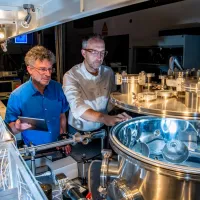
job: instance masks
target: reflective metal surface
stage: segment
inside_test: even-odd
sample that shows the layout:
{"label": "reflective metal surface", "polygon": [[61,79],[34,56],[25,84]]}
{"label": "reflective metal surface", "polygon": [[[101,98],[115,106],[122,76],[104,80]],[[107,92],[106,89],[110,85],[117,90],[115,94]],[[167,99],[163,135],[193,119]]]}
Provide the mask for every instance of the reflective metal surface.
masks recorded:
{"label": "reflective metal surface", "polygon": [[120,81],[121,87],[121,93],[123,94],[127,94],[131,95],[133,94],[137,94],[141,92],[142,92],[142,87],[143,86],[139,85],[138,80],[138,74],[129,74],[127,75],[128,74],[120,76],[118,81]]}
{"label": "reflective metal surface", "polygon": [[172,140],[168,142],[167,142],[163,149],[162,154],[162,155],[165,160],[175,164],[181,163],[187,160],[188,156],[189,156],[189,152],[187,146],[182,142],[178,140]]}
{"label": "reflective metal surface", "polygon": [[[118,176],[108,182],[108,189],[107,194],[109,198],[113,200],[118,199],[119,195],[123,199],[129,199],[127,196],[133,197],[135,192],[139,195],[139,199],[150,200],[195,200],[199,199],[200,193],[200,141],[199,134],[200,122],[195,120],[188,121],[184,120],[152,117],[139,117],[119,124],[113,127],[110,133],[110,143],[115,152],[119,155],[118,162],[122,164],[119,171],[118,169]],[[149,150],[149,155],[135,151],[134,146],[138,143],[142,143],[146,144]],[[165,158],[166,154],[171,159],[175,159],[184,155],[184,160],[176,164]],[[138,198],[129,198],[133,200]]]}
{"label": "reflective metal surface", "polygon": [[131,97],[133,96],[125,94],[117,93],[112,93],[110,97],[111,98],[111,102],[116,106],[128,111],[144,114],[159,116],[164,117],[172,117],[184,119],[200,119],[200,111],[198,107],[190,107],[190,108],[185,105],[185,98],[179,98],[173,97],[168,99],[162,98],[157,98],[156,100],[152,101],[136,101]]}
{"label": "reflective metal surface", "polygon": [[[116,85],[121,85],[122,89],[124,83],[127,88],[131,88],[133,84],[134,86],[135,92],[132,90],[127,91],[121,90],[121,93],[111,93],[111,102],[115,105],[123,109],[133,112],[164,117],[173,117],[187,119],[200,119],[200,81],[197,70],[188,69],[185,71],[175,71],[171,70],[173,74],[167,75],[159,75],[158,77],[160,80],[156,82],[151,78],[155,77],[155,80],[157,75],[152,73],[147,73],[142,71],[137,75],[127,75],[117,73],[115,77],[115,81]],[[142,88],[140,93],[137,89],[137,92],[135,88]]]}
{"label": "reflective metal surface", "polygon": [[132,200],[143,200],[143,198],[138,189],[136,188],[130,188],[127,186],[125,181],[123,180],[119,180],[117,181],[116,179],[110,184],[109,189],[111,192],[112,190],[112,196],[109,197],[112,199],[129,200],[129,199]]}
{"label": "reflective metal surface", "polygon": [[200,111],[200,82],[194,81],[189,81],[188,83],[188,81],[184,83],[182,87],[184,88],[185,92],[185,105],[189,108],[191,108],[197,110],[199,113]]}
{"label": "reflective metal surface", "polygon": [[160,91],[156,91],[157,97],[161,97],[165,99],[170,98],[177,95],[177,92],[176,91],[164,90],[158,90]]}

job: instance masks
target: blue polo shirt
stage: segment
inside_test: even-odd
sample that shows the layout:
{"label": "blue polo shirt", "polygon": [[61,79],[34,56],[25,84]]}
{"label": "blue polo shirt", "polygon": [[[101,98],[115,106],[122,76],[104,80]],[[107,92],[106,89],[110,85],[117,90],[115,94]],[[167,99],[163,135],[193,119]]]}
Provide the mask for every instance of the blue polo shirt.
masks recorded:
{"label": "blue polo shirt", "polygon": [[13,91],[10,96],[8,101],[6,113],[5,120],[8,123],[16,121],[19,115],[20,116],[45,119],[47,123],[48,128],[48,132],[43,131],[31,130],[27,130],[22,132],[22,137],[25,143],[25,144],[29,145],[31,141],[33,145],[36,145],[48,143],[56,141],[60,133],[60,114],[66,112],[69,108],[69,106],[63,91],[61,84],[55,81],[51,80],[49,84],[46,87],[43,95],[36,89],[32,83],[32,79],[23,84],[18,88]]}

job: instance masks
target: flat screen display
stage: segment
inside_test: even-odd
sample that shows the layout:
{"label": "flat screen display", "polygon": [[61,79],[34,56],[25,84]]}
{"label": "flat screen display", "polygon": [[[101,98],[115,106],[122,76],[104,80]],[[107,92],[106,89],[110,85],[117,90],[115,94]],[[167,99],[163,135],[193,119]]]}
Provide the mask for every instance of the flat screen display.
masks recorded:
{"label": "flat screen display", "polygon": [[22,35],[15,37],[15,43],[18,44],[27,44],[27,34],[23,34],[25,35]]}

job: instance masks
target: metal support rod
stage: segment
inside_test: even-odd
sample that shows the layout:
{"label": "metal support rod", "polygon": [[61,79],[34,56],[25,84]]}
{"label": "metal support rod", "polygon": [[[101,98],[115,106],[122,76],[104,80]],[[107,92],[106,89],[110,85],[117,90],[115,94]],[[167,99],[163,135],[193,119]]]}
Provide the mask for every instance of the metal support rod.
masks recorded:
{"label": "metal support rod", "polygon": [[86,174],[85,165],[87,161],[86,159],[86,155],[84,153],[82,156],[83,165],[82,163],[82,185],[86,185]]}
{"label": "metal support rod", "polygon": [[34,176],[36,175],[36,171],[35,160],[35,156],[31,156],[31,170]]}
{"label": "metal support rod", "polygon": [[[86,140],[93,139],[101,138],[101,145],[103,146],[105,135],[106,137],[106,133],[105,130],[101,130],[96,132],[90,133],[85,133],[85,135],[81,135],[80,133],[76,133],[73,137],[74,138],[66,139],[62,140],[48,144],[46,144],[35,146],[31,145],[30,147],[25,146],[27,147],[18,150],[22,154],[31,154],[31,170],[34,176],[36,175],[35,160],[35,155],[37,151],[41,151],[44,150],[61,146],[64,146],[68,144],[73,144],[77,142],[82,142],[83,144]],[[86,185],[85,165],[86,161],[85,162],[85,157],[82,157],[83,161],[83,181]]]}
{"label": "metal support rod", "polygon": [[80,12],[84,12],[84,0],[80,0]]}
{"label": "metal support rod", "polygon": [[105,130],[101,130],[96,132],[90,133],[85,133],[85,135],[81,135],[80,133],[76,133],[76,134],[72,136],[73,138],[66,139],[51,143],[47,144],[46,144],[35,146],[28,147],[19,149],[19,152],[22,154],[36,153],[38,151],[40,151],[48,149],[57,147],[64,146],[68,144],[74,144],[78,142],[80,142],[84,143],[86,140],[91,139],[105,138],[106,133]]}
{"label": "metal support rod", "polygon": [[105,137],[103,138],[101,138],[101,152],[104,148]]}
{"label": "metal support rod", "polygon": [[55,142],[48,144],[41,145],[28,147],[27,148],[23,148],[19,149],[19,152],[23,154],[26,153],[30,153],[34,151],[35,151],[35,152],[44,150],[57,147],[61,146],[65,146],[65,145],[74,143],[74,139],[67,139],[63,140],[60,141],[56,142]]}

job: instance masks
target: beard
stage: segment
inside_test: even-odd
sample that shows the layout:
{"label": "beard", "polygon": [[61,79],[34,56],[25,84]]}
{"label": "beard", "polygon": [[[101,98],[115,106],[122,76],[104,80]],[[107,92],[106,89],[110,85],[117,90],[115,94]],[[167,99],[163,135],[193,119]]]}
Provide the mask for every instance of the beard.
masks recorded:
{"label": "beard", "polygon": [[91,68],[95,70],[98,70],[100,66],[101,66],[103,61],[95,61],[91,63],[90,62],[90,66],[89,64],[90,68]]}
{"label": "beard", "polygon": [[51,79],[51,77],[49,80],[41,79],[43,78],[37,79],[39,78],[32,77],[32,81],[37,85],[41,87],[44,87],[48,85]]}

